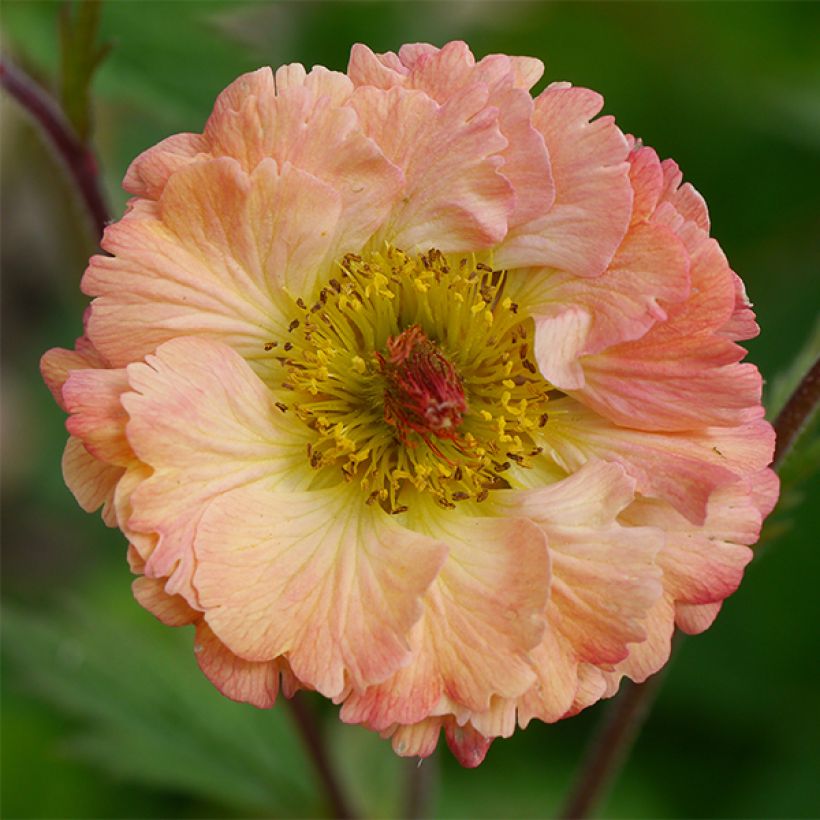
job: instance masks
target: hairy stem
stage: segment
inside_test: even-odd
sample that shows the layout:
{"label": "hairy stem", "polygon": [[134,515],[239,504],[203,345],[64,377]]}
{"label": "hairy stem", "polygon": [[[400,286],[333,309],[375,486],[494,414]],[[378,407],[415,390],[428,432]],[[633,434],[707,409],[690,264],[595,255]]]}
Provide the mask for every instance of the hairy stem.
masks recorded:
{"label": "hairy stem", "polygon": [[[663,674],[656,674],[641,685],[627,684],[612,704],[592,739],[568,798],[559,814],[560,818],[576,820],[589,817],[604,797],[625,763],[640,729],[647,717],[661,685]],[[780,466],[820,403],[820,359],[805,375],[775,420],[776,447],[772,465],[775,469]]]}
{"label": "hairy stem", "polygon": [[318,776],[323,785],[334,816],[337,820],[352,820],[355,815],[332,766],[317,722],[302,693],[298,693],[288,701],[290,710]]}
{"label": "hairy stem", "polygon": [[89,146],[79,139],[55,100],[18,67],[3,59],[0,63],[0,84],[29,114],[47,137],[67,169],[88,215],[94,234],[95,241],[99,241],[109,218],[107,207],[100,185],[97,162]]}

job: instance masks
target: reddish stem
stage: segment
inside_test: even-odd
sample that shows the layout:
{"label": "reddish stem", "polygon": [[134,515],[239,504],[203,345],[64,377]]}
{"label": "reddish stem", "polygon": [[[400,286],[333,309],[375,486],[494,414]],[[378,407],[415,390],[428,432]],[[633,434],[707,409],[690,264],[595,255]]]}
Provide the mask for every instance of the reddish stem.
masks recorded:
{"label": "reddish stem", "polygon": [[580,772],[566,802],[557,816],[562,820],[575,820],[588,817],[606,794],[608,788],[625,763],[632,746],[660,688],[663,673],[657,673],[640,686],[626,681],[616,700],[612,703],[594,736],[580,767]]}
{"label": "reddish stem", "polygon": [[294,719],[318,776],[323,785],[334,814],[332,815],[338,820],[350,820],[355,816],[333,769],[320,731],[313,714],[300,692],[296,694],[288,702]]}
{"label": "reddish stem", "polygon": [[56,101],[19,68],[4,59],[0,63],[0,84],[32,117],[49,139],[70,174],[87,212],[93,228],[95,241],[99,241],[109,218],[108,211],[99,182],[99,173],[96,160],[90,148],[78,138]]}
{"label": "reddish stem", "polygon": [[405,803],[403,810],[403,817],[407,820],[422,820],[429,816],[430,808],[436,787],[437,775],[437,759],[435,755],[424,759],[409,758],[404,762],[407,768]]}
{"label": "reddish stem", "polygon": [[778,415],[774,423],[776,434],[776,447],[773,462],[773,467],[779,467],[820,403],[820,358],[802,380]]}

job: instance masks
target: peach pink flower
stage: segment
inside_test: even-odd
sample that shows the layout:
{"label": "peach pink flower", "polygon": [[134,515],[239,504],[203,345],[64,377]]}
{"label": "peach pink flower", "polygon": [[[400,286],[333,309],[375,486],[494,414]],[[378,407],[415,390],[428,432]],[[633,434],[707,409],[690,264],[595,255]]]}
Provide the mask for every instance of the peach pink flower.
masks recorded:
{"label": "peach pink flower", "polygon": [[388,736],[399,755],[430,755],[442,730],[463,765],[480,764],[491,742],[534,719],[554,722],[614,693],[623,675],[640,682],[666,663],[675,626],[690,634],[706,630],[738,583],[778,489],[770,464],[774,432],[763,419],[760,376],[737,342],[758,332],[744,289],[710,233],[706,205],[674,164],[620,131],[595,92],[557,82],[531,97],[543,67],[537,59],[492,55],[476,62],[464,42],[438,48],[417,43],[380,56],[355,45],[346,74],[295,65],[243,75],[220,95],[202,134],[175,134],[137,157],[123,183],[133,198],[123,219],[109,226],[81,284],[92,300],[76,350],[50,350],[43,359],[43,376],[69,417],[63,473],[78,502],[127,536],[136,600],[168,625],[195,624],[195,653],[201,669],[226,696],[264,708],[303,687],[341,704],[341,718]]}

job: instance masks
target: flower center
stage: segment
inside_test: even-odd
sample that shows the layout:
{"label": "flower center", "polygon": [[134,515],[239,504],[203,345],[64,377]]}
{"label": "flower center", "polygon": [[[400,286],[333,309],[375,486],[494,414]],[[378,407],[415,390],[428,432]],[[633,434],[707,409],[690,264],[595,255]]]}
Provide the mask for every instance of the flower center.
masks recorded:
{"label": "flower center", "polygon": [[319,287],[309,302],[296,297],[287,340],[271,341],[265,349],[284,366],[283,378],[270,385],[285,400],[277,403],[283,412],[291,410],[316,434],[306,453],[310,466],[318,471],[339,469],[347,480],[359,482],[370,503],[379,503],[390,512],[404,512],[408,487],[430,494],[447,509],[466,499],[484,500],[492,489],[510,486],[506,478],[512,465],[528,467],[541,451],[534,438],[547,421],[546,405],[551,387],[539,374],[532,355],[533,324],[504,293],[506,274],[471,258],[451,258],[435,250],[415,257],[390,246],[365,256],[347,255],[340,261],[338,274]]}
{"label": "flower center", "polygon": [[413,446],[408,434],[416,432],[433,451],[438,451],[430,436],[456,441],[458,427],[467,408],[463,387],[454,367],[427,336],[418,324],[414,324],[397,335],[387,340],[388,355],[375,354],[386,383],[384,394],[384,420],[395,427],[402,444]]}

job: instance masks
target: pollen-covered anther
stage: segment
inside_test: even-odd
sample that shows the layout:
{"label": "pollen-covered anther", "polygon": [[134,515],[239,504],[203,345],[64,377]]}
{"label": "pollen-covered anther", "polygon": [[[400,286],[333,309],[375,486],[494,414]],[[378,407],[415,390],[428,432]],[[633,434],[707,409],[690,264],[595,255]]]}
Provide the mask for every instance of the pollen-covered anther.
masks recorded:
{"label": "pollen-covered anther", "polygon": [[387,355],[375,353],[386,384],[384,395],[384,420],[395,428],[402,442],[413,446],[409,434],[414,431],[430,446],[435,449],[429,440],[430,436],[455,441],[467,404],[461,380],[453,365],[427,336],[419,325],[415,324],[387,340]]}

